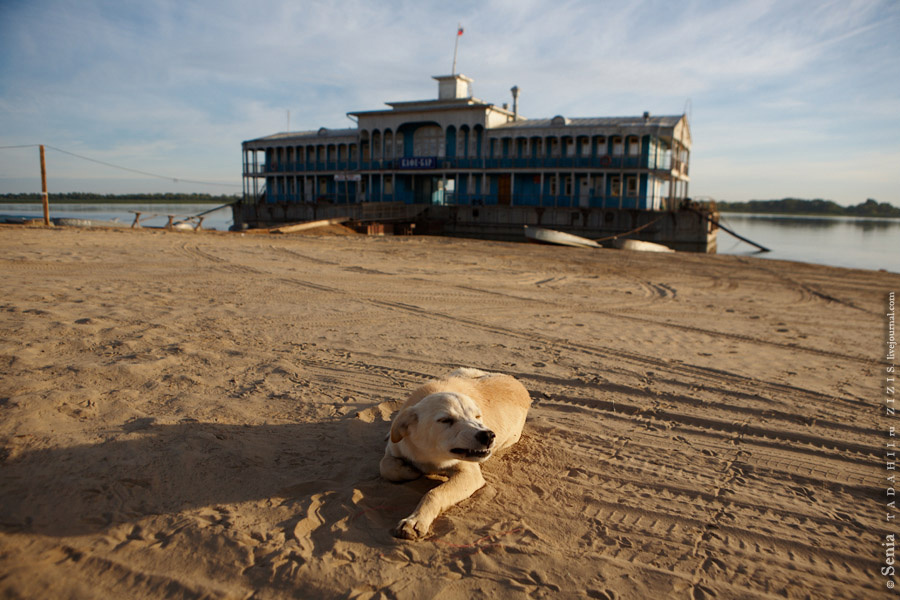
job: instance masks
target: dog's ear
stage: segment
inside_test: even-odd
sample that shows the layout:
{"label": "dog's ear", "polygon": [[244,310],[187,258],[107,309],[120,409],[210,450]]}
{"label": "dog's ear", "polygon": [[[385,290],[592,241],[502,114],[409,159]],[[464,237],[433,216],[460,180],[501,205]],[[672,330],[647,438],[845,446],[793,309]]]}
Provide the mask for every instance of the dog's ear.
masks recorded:
{"label": "dog's ear", "polygon": [[400,441],[403,437],[407,435],[409,427],[417,422],[418,418],[417,413],[410,407],[402,410],[396,415],[392,423],[390,434],[391,442],[396,443]]}

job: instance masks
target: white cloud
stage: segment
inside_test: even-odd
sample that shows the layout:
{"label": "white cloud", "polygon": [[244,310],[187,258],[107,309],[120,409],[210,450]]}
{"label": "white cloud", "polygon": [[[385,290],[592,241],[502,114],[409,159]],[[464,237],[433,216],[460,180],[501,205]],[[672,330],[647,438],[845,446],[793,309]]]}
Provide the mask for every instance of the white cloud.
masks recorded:
{"label": "white cloud", "polygon": [[[689,97],[693,104],[693,189],[717,189],[724,196],[770,189],[759,183],[814,186],[821,170],[843,171],[831,148],[840,148],[860,168],[873,156],[891,156],[899,130],[895,117],[900,106],[899,5],[889,0],[817,3],[750,0],[726,3],[703,0],[677,4],[658,0],[627,3],[535,0],[440,3],[403,0],[376,3],[359,0],[249,3],[236,1],[120,3],[39,0],[0,7],[0,144],[48,143],[137,168],[202,179],[239,180],[239,142],[283,130],[288,109],[293,129],[352,126],[345,112],[381,108],[386,101],[434,97],[436,85],[429,76],[449,72],[457,22],[466,29],[459,46],[459,70],[475,78],[475,95],[495,103],[509,102],[511,85],[521,87],[521,111],[528,117],[680,113]],[[844,169],[847,192],[835,200],[856,201],[850,189],[880,179],[869,169]],[[26,165],[0,153],[0,178],[17,177]],[[879,197],[900,205],[900,183],[891,168],[881,178],[895,184]],[[72,165],[72,173],[106,176],[102,167]],[[806,176],[791,176],[790,163]],[[889,166],[879,159],[873,169]]]}

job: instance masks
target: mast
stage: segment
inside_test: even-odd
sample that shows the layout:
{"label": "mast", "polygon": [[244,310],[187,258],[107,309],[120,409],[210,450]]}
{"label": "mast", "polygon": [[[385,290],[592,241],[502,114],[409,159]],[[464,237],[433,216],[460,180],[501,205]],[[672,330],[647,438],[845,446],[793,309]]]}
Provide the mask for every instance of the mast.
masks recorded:
{"label": "mast", "polygon": [[457,54],[458,46],[458,42],[464,31],[463,27],[459,23],[457,34],[455,38],[454,54],[452,67],[451,72],[452,76],[456,74]]}

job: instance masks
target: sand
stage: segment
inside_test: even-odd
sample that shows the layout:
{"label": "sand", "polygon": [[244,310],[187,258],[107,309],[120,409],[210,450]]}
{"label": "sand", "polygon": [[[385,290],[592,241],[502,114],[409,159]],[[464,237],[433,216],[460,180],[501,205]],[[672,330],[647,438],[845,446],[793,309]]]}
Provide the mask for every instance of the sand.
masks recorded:
{"label": "sand", "polygon": [[[885,416],[884,366],[887,292],[900,290],[900,275],[728,256],[666,255],[418,237],[312,236],[2,227],[0,265],[0,596],[14,598],[601,598],[889,598],[884,541],[895,525],[887,520],[885,445],[893,418]],[[460,365],[508,373],[524,382],[534,401],[521,443],[482,467],[489,485],[439,518],[427,540],[395,541],[388,532],[434,482],[388,484],[377,473],[391,414],[411,388]]]}

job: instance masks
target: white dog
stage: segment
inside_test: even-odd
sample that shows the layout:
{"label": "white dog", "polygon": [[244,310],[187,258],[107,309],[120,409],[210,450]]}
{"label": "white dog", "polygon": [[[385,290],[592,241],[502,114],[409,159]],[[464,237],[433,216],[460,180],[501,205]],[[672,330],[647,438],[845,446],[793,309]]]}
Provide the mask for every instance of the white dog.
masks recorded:
{"label": "white dog", "polygon": [[402,520],[392,532],[396,537],[411,539],[425,536],[434,521],[443,510],[469,497],[485,484],[479,465],[497,451],[512,445],[519,440],[531,401],[525,387],[511,376],[487,373],[474,369],[463,368],[452,372],[440,379],[427,383],[413,392],[393,420],[389,440],[380,467],[381,475],[389,481],[398,482],[413,480],[424,474],[446,475],[446,480],[426,494],[411,515]]}

